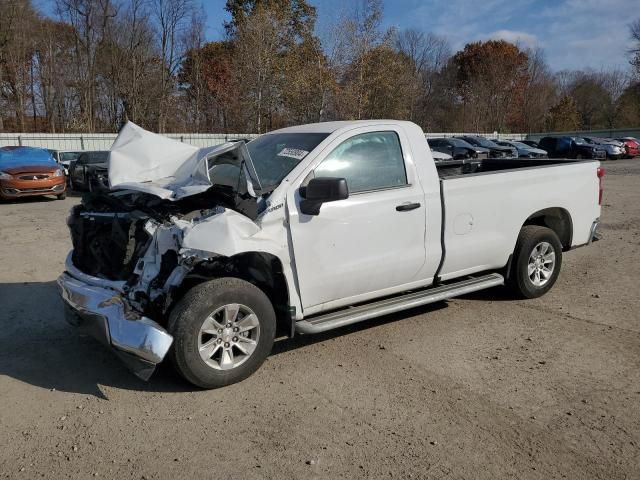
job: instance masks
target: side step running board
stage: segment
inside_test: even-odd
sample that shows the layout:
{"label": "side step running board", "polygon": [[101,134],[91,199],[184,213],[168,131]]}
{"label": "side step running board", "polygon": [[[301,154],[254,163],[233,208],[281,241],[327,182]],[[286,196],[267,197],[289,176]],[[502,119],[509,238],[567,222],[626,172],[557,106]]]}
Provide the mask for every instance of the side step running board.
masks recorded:
{"label": "side step running board", "polygon": [[502,275],[495,273],[480,277],[467,279],[456,283],[427,289],[402,295],[371,303],[345,309],[296,322],[295,327],[297,333],[312,334],[319,333],[373,318],[420,306],[441,301],[466,294],[504,284],[504,279]]}

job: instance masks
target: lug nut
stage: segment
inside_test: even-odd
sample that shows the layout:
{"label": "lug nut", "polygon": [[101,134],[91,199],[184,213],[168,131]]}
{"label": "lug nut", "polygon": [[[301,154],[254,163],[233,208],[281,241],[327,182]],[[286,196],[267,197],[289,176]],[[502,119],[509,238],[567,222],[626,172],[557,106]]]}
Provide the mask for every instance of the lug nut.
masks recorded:
{"label": "lug nut", "polygon": [[221,343],[222,341],[222,339],[218,338],[217,343]]}
{"label": "lug nut", "polygon": [[233,331],[236,332],[240,331],[239,330],[239,328],[238,327],[234,327]]}
{"label": "lug nut", "polygon": [[222,329],[218,329],[218,333],[221,334],[222,334]]}
{"label": "lug nut", "polygon": [[228,342],[224,344],[225,348],[229,348],[230,344]]}
{"label": "lug nut", "polygon": [[227,328],[231,328],[232,324],[230,323],[229,322],[226,326]]}
{"label": "lug nut", "polygon": [[238,341],[238,337],[233,337],[233,341],[236,342]]}

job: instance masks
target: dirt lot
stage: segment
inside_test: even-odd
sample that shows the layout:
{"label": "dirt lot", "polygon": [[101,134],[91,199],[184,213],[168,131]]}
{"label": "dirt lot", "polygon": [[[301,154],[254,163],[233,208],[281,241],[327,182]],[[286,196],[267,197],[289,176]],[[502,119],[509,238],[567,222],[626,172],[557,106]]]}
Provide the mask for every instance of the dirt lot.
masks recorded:
{"label": "dirt lot", "polygon": [[67,212],[76,199],[0,204],[0,478],[301,478],[428,478],[483,479],[516,478],[623,479],[640,478],[640,163],[639,159],[607,163],[603,241],[566,254],[560,279],[550,294],[538,300],[512,301],[499,289],[386,318],[333,334],[281,342],[259,372],[242,383],[217,391],[194,391],[165,366],[147,384],[136,379],[93,339],[79,337],[64,323],[55,283],[70,245],[65,223]]}

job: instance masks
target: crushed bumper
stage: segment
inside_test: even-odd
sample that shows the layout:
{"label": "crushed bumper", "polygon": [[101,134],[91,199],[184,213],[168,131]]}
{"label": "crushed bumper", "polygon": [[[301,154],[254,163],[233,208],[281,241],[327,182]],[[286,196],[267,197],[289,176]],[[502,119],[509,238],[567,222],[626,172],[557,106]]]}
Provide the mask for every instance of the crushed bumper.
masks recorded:
{"label": "crushed bumper", "polygon": [[65,272],[57,280],[65,306],[65,313],[67,321],[81,332],[92,336],[112,349],[134,374],[145,380],[149,379],[157,364],[161,362],[167,353],[173,341],[173,337],[161,326],[149,318],[138,316],[128,308],[128,305],[119,292],[112,289],[90,284]]}

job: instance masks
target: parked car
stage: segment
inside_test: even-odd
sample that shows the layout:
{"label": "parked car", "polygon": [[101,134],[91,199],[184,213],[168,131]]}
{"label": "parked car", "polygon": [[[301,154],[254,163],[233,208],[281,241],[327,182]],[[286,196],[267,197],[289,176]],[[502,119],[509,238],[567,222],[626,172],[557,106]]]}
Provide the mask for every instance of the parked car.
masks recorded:
{"label": "parked car", "polygon": [[27,147],[1,147],[0,152],[0,198],[7,199],[12,199],[30,196],[37,196],[54,195],[61,200],[66,197],[66,181],[63,168],[55,161],[47,150],[39,148]]}
{"label": "parked car", "polygon": [[109,153],[108,151],[87,151],[81,153],[77,160],[71,162],[69,175],[71,187],[75,190],[90,190],[94,188],[101,188],[105,179],[107,176]]}
{"label": "parked car", "polygon": [[454,137],[447,138],[429,138],[428,143],[432,151],[439,151],[451,155],[454,159],[459,160],[473,158],[483,159],[484,158],[489,158],[489,149],[472,145],[465,141]]}
{"label": "parked car", "polygon": [[632,157],[640,156],[640,141],[628,137],[626,138],[617,139],[622,142],[623,142],[625,150],[625,156],[629,158],[634,158]]}
{"label": "parked car", "polygon": [[624,143],[616,140],[599,138],[593,137],[582,137],[589,145],[597,146],[605,150],[607,159],[616,160],[622,158],[626,152],[624,147]]}
{"label": "parked car", "polygon": [[562,157],[576,159],[595,159],[604,160],[606,157],[606,151],[600,147],[589,144],[581,138],[567,136],[553,137],[550,136],[542,138],[539,142],[539,147],[547,152],[548,156],[554,158],[558,158]]}
{"label": "parked car", "polygon": [[551,289],[559,275],[564,252],[596,240],[602,194],[602,171],[597,162],[529,159],[526,163],[479,160],[481,175],[469,176],[463,172],[443,178],[419,126],[407,121],[374,120],[324,123],[285,128],[262,135],[247,144],[238,142],[200,149],[146,131],[128,122],[113,144],[109,169],[112,191],[86,195],[72,211],[68,220],[74,248],[58,281],[70,323],[110,346],[135,373],[146,380],[167,354],[182,377],[203,388],[214,388],[240,381],[258,369],[271,350],[277,330],[286,335],[319,333],[380,316],[507,283],[517,297],[537,298]]}
{"label": "parked car", "polygon": [[521,142],[531,147],[535,148],[539,148],[538,142],[531,140],[522,140]]}
{"label": "parked car", "polygon": [[66,176],[69,176],[69,171],[70,163],[78,158],[82,152],[80,151],[64,151],[52,149],[48,149],[54,159],[55,160],[64,167]]}
{"label": "parked car", "polygon": [[505,147],[498,145],[491,141],[481,136],[460,136],[459,138],[469,143],[474,146],[488,149],[490,152],[490,158],[498,158],[505,159],[517,157],[517,152],[510,147]]}
{"label": "parked car", "polygon": [[453,158],[451,155],[435,150],[432,149],[432,156],[435,162],[444,162],[453,160]]}
{"label": "parked car", "polygon": [[491,140],[495,143],[501,146],[510,147],[514,149],[517,157],[522,158],[547,158],[547,152],[541,149],[532,147],[528,145],[518,141],[496,140]]}

